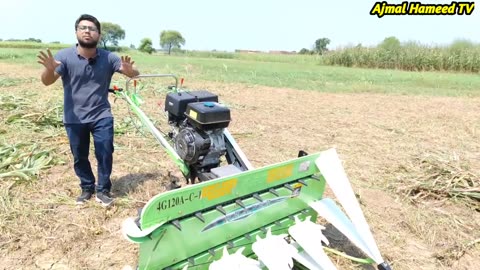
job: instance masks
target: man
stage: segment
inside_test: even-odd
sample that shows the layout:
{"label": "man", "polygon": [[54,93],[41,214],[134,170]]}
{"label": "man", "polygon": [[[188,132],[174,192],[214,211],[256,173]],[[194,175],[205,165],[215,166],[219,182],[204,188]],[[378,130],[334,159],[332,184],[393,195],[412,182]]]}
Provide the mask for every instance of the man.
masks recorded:
{"label": "man", "polygon": [[[64,90],[64,111],[63,120],[70,145],[71,152],[74,158],[74,171],[80,180],[81,194],[75,201],[79,204],[84,204],[96,191],[96,200],[104,206],[112,205],[113,200],[110,194],[112,184],[110,178],[112,168],[114,148],[113,144],[114,130],[114,121],[108,97],[108,91],[113,73],[118,72],[131,78],[140,74],[129,56],[120,57],[110,52],[96,47],[101,38],[101,25],[95,17],[84,13],[75,21],[75,29],[78,42],[75,46],[61,50],[53,57],[51,52],[48,48],[46,53],[40,51],[38,63],[42,64],[45,68],[41,75],[42,82],[47,86],[55,82],[61,76]],[[92,134],[98,167],[98,182],[95,186],[95,180],[89,160],[90,134]]]}

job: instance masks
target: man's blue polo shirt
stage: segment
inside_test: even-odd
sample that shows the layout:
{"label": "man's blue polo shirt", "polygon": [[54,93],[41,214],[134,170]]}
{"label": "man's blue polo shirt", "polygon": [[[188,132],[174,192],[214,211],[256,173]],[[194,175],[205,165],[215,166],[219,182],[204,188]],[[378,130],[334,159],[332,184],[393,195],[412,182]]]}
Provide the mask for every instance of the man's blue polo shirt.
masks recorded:
{"label": "man's blue polo shirt", "polygon": [[106,117],[112,117],[111,108],[108,98],[108,90],[110,86],[112,76],[116,72],[120,72],[121,60],[116,54],[99,48],[97,48],[97,55],[92,59],[87,59],[78,54],[76,46],[60,50],[54,58],[62,64],[56,68],[56,72],[61,75],[64,91],[64,111],[63,122],[69,124],[88,123],[93,122]]}

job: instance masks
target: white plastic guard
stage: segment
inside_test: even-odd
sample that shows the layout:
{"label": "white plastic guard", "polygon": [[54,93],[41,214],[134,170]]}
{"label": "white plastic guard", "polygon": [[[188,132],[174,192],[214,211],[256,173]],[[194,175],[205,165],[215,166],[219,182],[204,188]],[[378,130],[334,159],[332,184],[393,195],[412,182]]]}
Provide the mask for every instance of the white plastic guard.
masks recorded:
{"label": "white plastic guard", "polygon": [[213,262],[209,265],[209,270],[224,270],[228,269],[231,270],[261,270],[261,263],[253,259],[245,257],[242,253],[245,248],[240,248],[234,254],[229,254],[226,247],[225,247],[223,251],[223,255],[221,259]]}
{"label": "white plastic guard", "polygon": [[296,248],[288,244],[284,239],[288,234],[274,235],[271,234],[271,229],[269,228],[267,232],[266,237],[262,239],[257,234],[256,241],[252,246],[252,249],[257,256],[260,262],[264,264],[268,269],[283,270],[291,270],[293,266],[293,258],[298,252]]}
{"label": "white plastic guard", "polygon": [[345,210],[355,228],[361,236],[361,239],[367,246],[361,249],[367,248],[368,254],[378,265],[384,261],[379,251],[368,224],[364,216],[341,162],[335,149],[333,148],[321,153],[315,162],[318,168],[324,177],[328,185],[332,190],[338,200]]}
{"label": "white plastic guard", "polygon": [[133,243],[139,243],[142,241],[136,241],[133,239],[137,238],[141,238],[145,237],[161,226],[163,224],[159,224],[155,226],[153,226],[145,230],[141,230],[136,224],[134,218],[128,217],[130,218],[125,219],[122,224],[122,234],[125,239]]}
{"label": "white plastic guard", "polygon": [[309,268],[321,269],[326,270],[335,270],[337,269],[330,259],[325,253],[322,245],[322,241],[328,245],[329,243],[328,239],[323,235],[322,230],[326,228],[321,225],[311,222],[308,218],[303,222],[298,219],[298,217],[295,217],[297,223],[288,229],[288,232],[303,249],[308,256],[301,258],[305,260],[312,259],[315,265],[311,265]]}

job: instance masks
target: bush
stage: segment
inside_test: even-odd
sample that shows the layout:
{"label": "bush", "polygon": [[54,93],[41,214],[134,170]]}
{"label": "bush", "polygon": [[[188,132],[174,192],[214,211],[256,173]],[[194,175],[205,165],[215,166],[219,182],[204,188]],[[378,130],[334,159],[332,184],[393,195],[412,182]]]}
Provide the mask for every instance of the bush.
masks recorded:
{"label": "bush", "polygon": [[141,40],[141,43],[138,49],[139,51],[144,52],[150,54],[155,51],[152,46],[152,40],[149,38],[145,38]]}

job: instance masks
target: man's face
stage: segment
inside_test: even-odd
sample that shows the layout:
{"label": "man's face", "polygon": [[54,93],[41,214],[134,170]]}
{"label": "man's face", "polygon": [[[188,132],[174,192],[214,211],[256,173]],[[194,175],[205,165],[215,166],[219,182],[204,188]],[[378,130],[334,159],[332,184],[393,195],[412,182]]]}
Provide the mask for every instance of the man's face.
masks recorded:
{"label": "man's face", "polygon": [[94,48],[98,45],[97,44],[100,39],[100,35],[97,28],[94,23],[87,20],[83,20],[79,22],[79,23],[76,30],[77,39],[80,46],[87,48]]}

